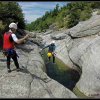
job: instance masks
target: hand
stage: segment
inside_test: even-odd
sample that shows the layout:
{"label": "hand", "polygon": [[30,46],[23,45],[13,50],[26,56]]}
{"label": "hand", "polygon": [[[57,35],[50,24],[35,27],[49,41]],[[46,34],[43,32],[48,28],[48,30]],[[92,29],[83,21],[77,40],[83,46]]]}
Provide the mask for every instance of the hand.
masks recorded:
{"label": "hand", "polygon": [[25,40],[22,42],[25,43],[27,41]]}
{"label": "hand", "polygon": [[42,49],[41,50],[40,48],[39,53],[42,54]]}
{"label": "hand", "polygon": [[29,34],[28,33],[25,37],[25,39],[29,38]]}
{"label": "hand", "polygon": [[40,49],[40,53],[42,50],[43,49]]}
{"label": "hand", "polygon": [[56,55],[56,52],[52,52],[52,54]]}

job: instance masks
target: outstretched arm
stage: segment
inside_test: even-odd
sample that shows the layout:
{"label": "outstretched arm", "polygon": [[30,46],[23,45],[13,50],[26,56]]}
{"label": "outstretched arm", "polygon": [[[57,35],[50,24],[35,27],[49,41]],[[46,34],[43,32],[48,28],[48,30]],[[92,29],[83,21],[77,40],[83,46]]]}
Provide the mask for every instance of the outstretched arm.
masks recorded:
{"label": "outstretched arm", "polygon": [[16,35],[14,34],[12,34],[12,37],[15,43],[19,44],[25,41],[29,36],[28,34],[22,38],[21,39],[17,39]]}
{"label": "outstretched arm", "polygon": [[48,45],[44,47],[43,46],[42,50],[50,46]]}

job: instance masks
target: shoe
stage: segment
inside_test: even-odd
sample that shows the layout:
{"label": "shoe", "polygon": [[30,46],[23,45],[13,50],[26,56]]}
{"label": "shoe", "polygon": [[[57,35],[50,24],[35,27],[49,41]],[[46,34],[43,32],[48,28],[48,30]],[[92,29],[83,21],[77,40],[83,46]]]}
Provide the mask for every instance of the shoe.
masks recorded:
{"label": "shoe", "polygon": [[17,68],[16,71],[19,72],[20,70],[20,68]]}
{"label": "shoe", "polygon": [[56,64],[54,61],[53,64]]}
{"label": "shoe", "polygon": [[8,69],[8,73],[12,72],[11,71],[11,69]]}

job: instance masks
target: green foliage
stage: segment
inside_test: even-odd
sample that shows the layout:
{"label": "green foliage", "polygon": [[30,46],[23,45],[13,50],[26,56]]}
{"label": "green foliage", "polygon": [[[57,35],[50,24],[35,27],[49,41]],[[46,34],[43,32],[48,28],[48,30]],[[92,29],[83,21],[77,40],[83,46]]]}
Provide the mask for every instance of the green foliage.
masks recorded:
{"label": "green foliage", "polygon": [[42,18],[39,18],[35,21],[30,24],[29,23],[26,27],[27,30],[33,31],[31,30],[37,31],[37,30],[41,31],[45,31],[44,30],[49,28],[49,26],[53,24],[55,21],[57,14],[58,16],[59,10],[59,5],[57,4],[53,11],[48,12],[48,10],[43,17],[42,15]]}
{"label": "green foliage", "polygon": [[100,15],[100,8],[97,13],[97,15]]}
{"label": "green foliage", "polygon": [[55,22],[55,25],[59,28],[64,28],[62,27],[69,28],[70,28],[78,24],[80,20],[81,21],[84,21],[90,18],[92,14],[92,10],[95,9],[99,8],[100,2],[94,2],[86,1],[88,2],[80,1],[75,2],[77,1],[73,2],[71,2],[67,4],[62,7],[59,7],[58,3],[55,8],[51,11],[47,11],[41,18],[39,18],[35,21],[30,24],[28,24],[26,28],[31,31],[38,30],[42,31],[48,29],[50,25],[54,24]]}
{"label": "green foliage", "polygon": [[5,24],[4,26],[1,20],[0,22],[0,32],[5,29]]}
{"label": "green foliage", "polygon": [[3,41],[2,37],[4,32],[9,30],[7,29],[10,27],[8,27],[11,22],[16,22],[14,23],[18,22],[18,27],[22,29],[26,28],[25,27],[25,23],[23,14],[21,9],[17,2],[9,2],[11,1],[7,2],[4,2],[0,1],[0,45],[2,45],[2,39]]}
{"label": "green foliage", "polygon": [[73,89],[73,93],[76,95],[78,96],[76,97],[83,98],[88,98],[88,99],[90,98],[83,93],[75,86]]}
{"label": "green foliage", "polygon": [[59,12],[57,17],[56,18],[56,22],[59,24],[57,25],[60,29],[61,28],[65,26],[65,19],[68,11],[67,11],[65,7],[64,7],[62,8],[61,8],[60,12]]}
{"label": "green foliage", "polygon": [[19,5],[17,4],[19,3],[13,2],[9,2],[11,1],[7,2],[0,2],[0,18],[3,22],[4,24],[8,26],[10,24],[8,23],[14,22],[18,22],[18,27],[24,29],[25,27],[25,23],[23,14],[21,9]]}
{"label": "green foliage", "polygon": [[100,2],[98,1],[94,1],[96,2],[89,2],[90,5],[92,9],[98,9],[99,8],[100,10]]}
{"label": "green foliage", "polygon": [[81,12],[80,17],[80,21],[84,21],[90,18],[92,14],[91,15],[91,11],[87,10],[83,10],[85,11]]}
{"label": "green foliage", "polygon": [[77,23],[78,25],[79,19],[79,14],[78,16],[77,12],[73,12],[71,13],[70,13],[68,18],[68,22],[67,25],[68,23],[67,27],[70,28],[76,25]]}
{"label": "green foliage", "polygon": [[0,50],[2,48],[3,38],[3,37],[2,33],[5,28],[5,24],[4,26],[1,20],[0,22]]}

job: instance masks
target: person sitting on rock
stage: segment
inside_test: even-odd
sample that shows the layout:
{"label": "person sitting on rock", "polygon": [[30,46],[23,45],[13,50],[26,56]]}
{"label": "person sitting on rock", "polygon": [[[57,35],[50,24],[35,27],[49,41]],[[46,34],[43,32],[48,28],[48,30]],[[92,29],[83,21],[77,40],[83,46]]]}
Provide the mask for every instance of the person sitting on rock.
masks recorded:
{"label": "person sitting on rock", "polygon": [[50,62],[51,57],[53,57],[53,63],[55,63],[55,50],[56,46],[55,45],[55,41],[52,41],[50,44],[42,48],[42,50],[46,48],[48,48],[48,52],[47,55]]}
{"label": "person sitting on rock", "polygon": [[25,41],[29,36],[28,34],[22,38],[20,39],[17,38],[15,33],[16,33],[17,28],[17,24],[15,23],[11,23],[9,26],[9,31],[4,33],[3,40],[3,52],[4,54],[7,58],[7,65],[8,73],[11,72],[10,65],[10,59],[12,58],[17,69],[18,72],[20,70],[18,60],[17,58],[18,56],[14,48],[15,47],[14,43],[20,44],[21,43]]}

